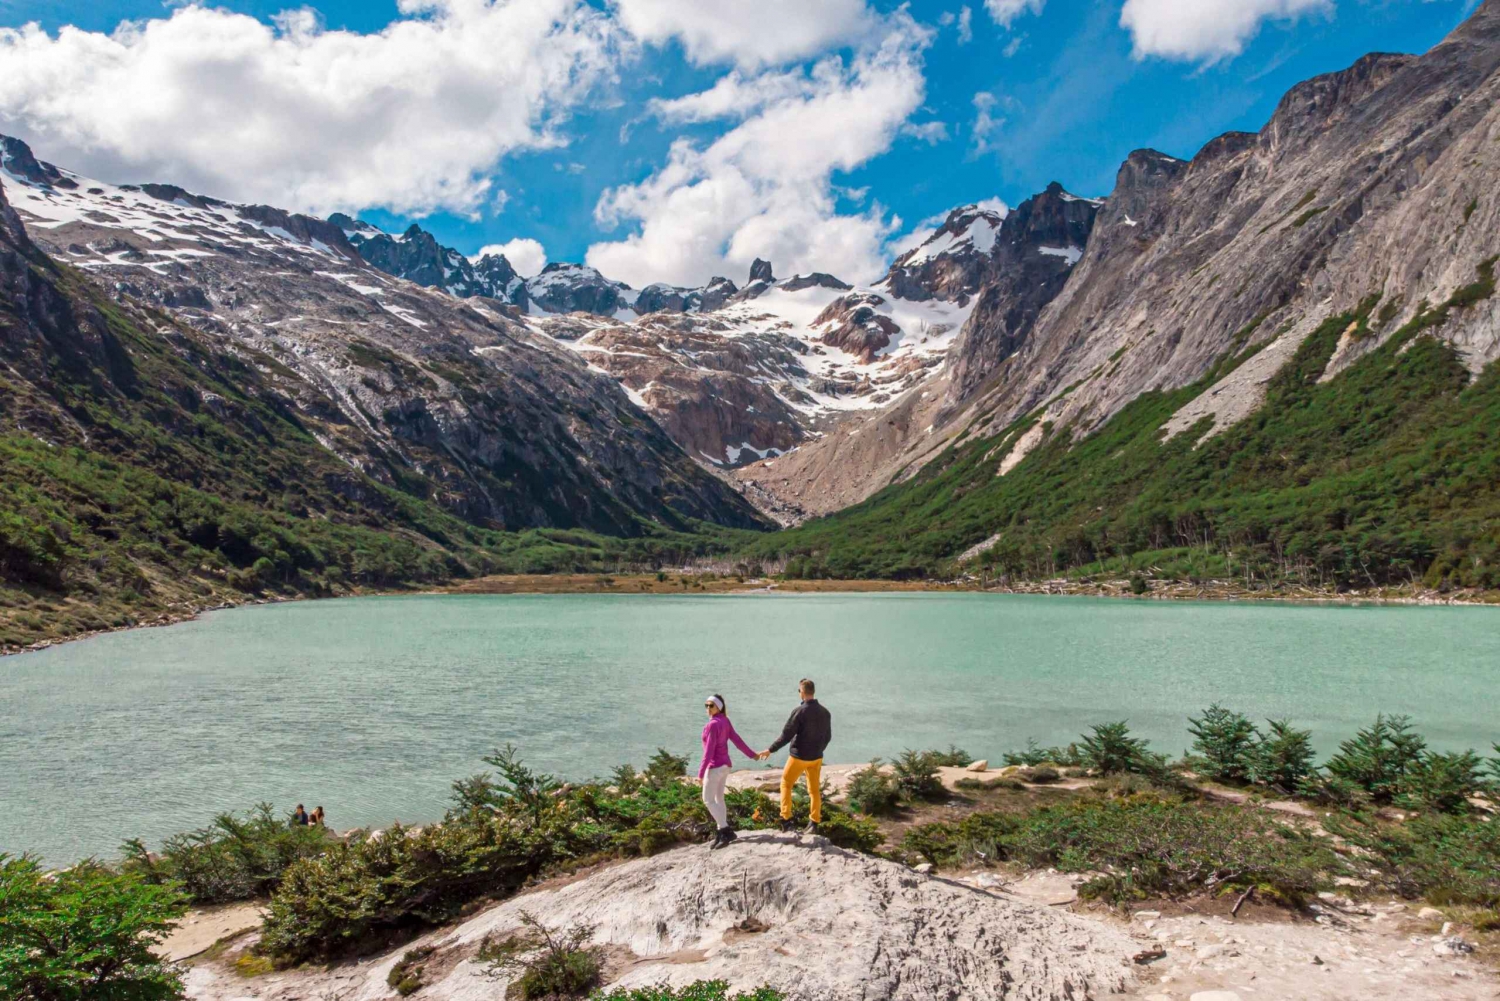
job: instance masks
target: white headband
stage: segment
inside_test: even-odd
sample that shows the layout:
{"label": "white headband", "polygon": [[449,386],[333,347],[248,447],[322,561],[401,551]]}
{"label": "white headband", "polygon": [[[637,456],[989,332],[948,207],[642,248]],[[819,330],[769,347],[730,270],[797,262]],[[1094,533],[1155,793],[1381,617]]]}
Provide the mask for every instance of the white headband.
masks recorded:
{"label": "white headband", "polygon": [[706,699],[705,704],[713,704],[722,712],[724,709],[724,703],[718,696],[711,696]]}

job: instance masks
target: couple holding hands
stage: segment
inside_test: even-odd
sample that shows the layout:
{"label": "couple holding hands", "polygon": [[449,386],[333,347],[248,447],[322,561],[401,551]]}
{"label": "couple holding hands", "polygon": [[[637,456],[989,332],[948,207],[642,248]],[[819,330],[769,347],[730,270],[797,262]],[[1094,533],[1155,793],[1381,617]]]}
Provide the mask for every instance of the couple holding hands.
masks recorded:
{"label": "couple holding hands", "polygon": [[824,752],[831,739],[831,713],[816,700],[814,681],[804,678],[799,683],[800,703],[787,720],[780,737],[763,751],[753,751],[738,734],[727,716],[727,705],[722,695],[712,695],[704,702],[709,719],[702,732],[703,756],[699,770],[703,802],[716,823],[717,833],[710,847],[717,850],[737,839],[728,822],[725,789],[731,766],[728,750],[730,740],[746,756],[763,761],[784,746],[789,746],[789,758],[783,770],[780,789],[781,830],[794,831],[792,791],[798,779],[805,775],[811,800],[811,822],[803,833],[816,834],[821,817],[821,769]]}

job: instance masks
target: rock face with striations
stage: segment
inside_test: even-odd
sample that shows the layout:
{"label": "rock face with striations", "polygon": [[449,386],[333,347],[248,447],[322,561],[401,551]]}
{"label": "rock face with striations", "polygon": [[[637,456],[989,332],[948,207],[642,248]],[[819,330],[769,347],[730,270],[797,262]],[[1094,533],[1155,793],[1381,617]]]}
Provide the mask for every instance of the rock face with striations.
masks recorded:
{"label": "rock face with striations", "polygon": [[1055,181],[1043,192],[1022,203],[1001,222],[992,250],[975,279],[964,273],[965,280],[981,287],[976,305],[953,352],[949,399],[962,400],[974,392],[1027,338],[1043,307],[1059,294],[1084,252],[1102,201],[1071,196]]}
{"label": "rock face with striations", "polygon": [[[1143,149],[1127,158],[1063,286],[1031,320],[1010,321],[1018,289],[1005,290],[1003,276],[987,284],[941,385],[901,398],[873,422],[879,433],[808,445],[769,474],[754,465],[736,474],[819,512],[854,502],[921,468],[964,434],[998,434],[1023,414],[1036,413],[1056,434],[1089,435],[1144,392],[1187,387],[1232,353],[1246,359],[1167,422],[1163,432],[1177,435],[1209,418],[1221,430],[1261,407],[1267,381],[1321,323],[1366,301],[1379,302],[1368,331],[1343,337],[1324,375],[1327,379],[1383,343],[1424,310],[1433,312],[1459,289],[1480,283],[1500,250],[1500,71],[1500,0],[1486,0],[1449,38],[1422,56],[1376,54],[1291,89],[1260,133],[1228,133],[1206,144],[1190,161]],[[1448,310],[1425,332],[1450,344],[1473,374],[1500,357],[1500,298],[1490,297]],[[1039,432],[1011,451],[1006,462],[1019,461],[1046,436]]]}

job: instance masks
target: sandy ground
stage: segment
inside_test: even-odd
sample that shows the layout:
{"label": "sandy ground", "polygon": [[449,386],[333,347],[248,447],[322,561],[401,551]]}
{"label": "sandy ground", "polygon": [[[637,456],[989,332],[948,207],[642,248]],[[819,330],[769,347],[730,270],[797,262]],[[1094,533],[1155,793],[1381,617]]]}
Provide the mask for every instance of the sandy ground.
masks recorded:
{"label": "sandy ground", "polygon": [[240,903],[191,911],[157,950],[159,954],[172,961],[182,961],[203,953],[220,940],[232,938],[242,933],[258,928],[262,919],[263,905],[259,903]]}

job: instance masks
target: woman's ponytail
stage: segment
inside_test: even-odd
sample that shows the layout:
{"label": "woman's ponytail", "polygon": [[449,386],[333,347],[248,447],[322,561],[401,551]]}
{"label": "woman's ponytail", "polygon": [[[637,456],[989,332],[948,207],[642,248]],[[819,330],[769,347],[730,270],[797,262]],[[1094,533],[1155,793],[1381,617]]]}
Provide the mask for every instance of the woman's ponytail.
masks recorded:
{"label": "woman's ponytail", "polygon": [[727,716],[727,704],[722,695],[715,693],[713,697],[718,700],[720,711],[723,714]]}

